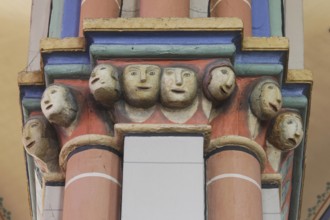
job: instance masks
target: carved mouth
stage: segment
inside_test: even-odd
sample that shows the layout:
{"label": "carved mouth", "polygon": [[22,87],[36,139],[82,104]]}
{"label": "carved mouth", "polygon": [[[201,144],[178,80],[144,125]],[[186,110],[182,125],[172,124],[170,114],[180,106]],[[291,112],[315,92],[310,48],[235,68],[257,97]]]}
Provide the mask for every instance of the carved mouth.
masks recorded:
{"label": "carved mouth", "polygon": [[294,146],[298,143],[297,142],[294,138],[290,138],[289,137],[288,142]]}
{"label": "carved mouth", "polygon": [[279,110],[277,105],[273,104],[274,103],[269,103],[269,105],[274,112],[277,112]]}
{"label": "carved mouth", "polygon": [[93,84],[101,79],[97,77],[98,78],[93,79],[91,82],[91,84]]}
{"label": "carved mouth", "polygon": [[30,142],[27,146],[25,147],[30,148],[35,144],[35,141]]}
{"label": "carved mouth", "polygon": [[48,109],[52,108],[53,105],[51,104],[47,106],[46,109],[46,110],[50,110]]}
{"label": "carved mouth", "polygon": [[228,93],[223,87],[220,87],[220,91],[225,94],[229,94]]}
{"label": "carved mouth", "polygon": [[140,90],[147,90],[151,88],[150,86],[138,86],[137,88]]}
{"label": "carved mouth", "polygon": [[179,89],[172,89],[171,91],[174,93],[181,94],[185,93],[185,90]]}

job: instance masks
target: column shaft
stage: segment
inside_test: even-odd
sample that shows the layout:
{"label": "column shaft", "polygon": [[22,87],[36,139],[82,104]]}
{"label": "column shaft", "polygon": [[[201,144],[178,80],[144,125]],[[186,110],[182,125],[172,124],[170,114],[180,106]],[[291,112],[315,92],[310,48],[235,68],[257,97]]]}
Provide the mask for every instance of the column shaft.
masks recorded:
{"label": "column shaft", "polygon": [[103,219],[112,220],[118,220],[120,216],[121,180],[121,160],[119,156],[108,149],[100,149],[94,148],[81,151],[77,148],[68,158],[66,173],[66,181],[64,197],[63,220],[99,220]]}
{"label": "column shaft", "polygon": [[189,17],[189,14],[190,0],[140,0],[140,17],[152,17],[156,18],[163,17]]}
{"label": "column shaft", "polygon": [[80,23],[79,36],[83,35],[82,25],[83,21],[83,19],[88,18],[92,19],[97,18],[116,18],[119,16],[121,8],[121,0],[82,0],[81,7],[80,19]]}
{"label": "column shaft", "polygon": [[217,152],[210,156],[206,161],[207,177],[206,186],[207,184],[207,204],[208,220],[239,220],[243,219],[252,220],[262,220],[262,208],[261,185],[261,173],[259,161],[254,156],[249,153],[242,151],[238,147]]}
{"label": "column shaft", "polygon": [[251,0],[210,0],[210,13],[211,17],[236,17],[240,18],[243,22],[244,28],[244,36],[251,36],[252,34],[252,25],[251,4]]}

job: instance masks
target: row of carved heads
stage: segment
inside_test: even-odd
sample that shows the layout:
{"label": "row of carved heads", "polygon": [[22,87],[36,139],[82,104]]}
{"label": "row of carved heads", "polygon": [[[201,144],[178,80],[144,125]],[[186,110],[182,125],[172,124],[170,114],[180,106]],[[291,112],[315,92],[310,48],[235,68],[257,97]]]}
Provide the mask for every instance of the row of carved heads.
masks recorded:
{"label": "row of carved heads", "polygon": [[[51,172],[59,172],[58,157],[60,149],[57,139],[55,130],[45,117],[40,115],[29,118],[23,128],[22,142],[26,152],[34,158],[41,171],[46,173]],[[288,151],[297,147],[301,142],[304,135],[302,119],[299,113],[295,111],[287,111],[279,113],[272,121],[272,124],[268,131],[268,142],[277,148],[283,151]]]}
{"label": "row of carved heads", "polygon": [[[118,69],[112,65],[108,64],[99,64],[92,71],[89,81],[89,85],[91,92],[96,100],[105,106],[110,107],[120,98],[122,91],[126,102],[132,106],[142,108],[147,108],[155,105],[159,97],[163,106],[170,108],[184,108],[192,104],[197,95],[198,89],[197,74],[193,69],[186,67],[168,67],[162,68],[156,65],[143,64],[139,65],[129,65],[124,68],[121,80],[119,78]],[[230,64],[226,66],[219,66],[214,68],[204,76],[204,81],[207,81],[204,91],[207,98],[213,101],[221,102],[231,95],[235,87],[235,74]]]}

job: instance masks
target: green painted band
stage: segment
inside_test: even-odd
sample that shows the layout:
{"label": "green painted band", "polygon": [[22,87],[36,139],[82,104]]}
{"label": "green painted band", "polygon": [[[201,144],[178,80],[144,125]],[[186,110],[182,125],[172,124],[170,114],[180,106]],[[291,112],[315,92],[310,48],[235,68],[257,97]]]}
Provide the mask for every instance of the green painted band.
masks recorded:
{"label": "green painted band", "polygon": [[91,65],[81,64],[67,64],[65,65],[46,65],[44,69],[45,70],[46,84],[47,85],[53,83],[54,79],[79,79],[83,78],[84,79],[88,79],[92,70]]}
{"label": "green painted band", "polygon": [[269,4],[270,22],[271,36],[283,36],[282,29],[282,5],[281,0],[269,0]]}
{"label": "green painted band", "polygon": [[235,64],[234,68],[237,76],[257,76],[262,75],[273,76],[277,76],[281,74],[283,70],[283,65],[279,64]]}
{"label": "green painted band", "polygon": [[235,44],[224,44],[220,45],[219,44],[215,45],[91,45],[90,52],[94,58],[98,59],[111,58],[207,58],[224,57],[228,57],[233,56],[236,49]]}
{"label": "green painted band", "polygon": [[283,107],[290,108],[306,108],[308,105],[308,101],[307,97],[303,96],[299,96],[297,97],[283,97]]}

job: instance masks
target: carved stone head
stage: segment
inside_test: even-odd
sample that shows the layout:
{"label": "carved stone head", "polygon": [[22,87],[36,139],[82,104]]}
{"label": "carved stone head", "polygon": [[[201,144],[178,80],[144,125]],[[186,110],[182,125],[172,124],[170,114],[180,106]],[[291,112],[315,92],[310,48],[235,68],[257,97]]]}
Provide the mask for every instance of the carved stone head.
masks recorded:
{"label": "carved stone head", "polygon": [[161,67],[154,65],[129,65],[125,67],[123,74],[123,83],[124,95],[127,103],[135,107],[143,108],[147,108],[155,105],[156,101],[158,100],[160,87],[160,83]]}
{"label": "carved stone head", "polygon": [[261,120],[268,120],[276,116],[280,110],[282,106],[282,96],[278,83],[275,81],[270,79],[266,79],[259,82],[254,88],[251,94],[250,99],[250,103],[251,109],[254,115],[255,115]]}
{"label": "carved stone head", "polygon": [[22,142],[26,152],[35,158],[37,158],[45,163],[51,162],[56,164],[47,164],[50,171],[58,169],[58,160],[59,148],[58,143],[56,138],[56,134],[54,130],[46,119],[42,116],[34,116],[28,120],[25,124],[23,128]]}
{"label": "carved stone head", "polygon": [[297,147],[301,142],[304,134],[303,130],[302,119],[300,115],[298,113],[294,112],[285,112],[280,114],[274,119],[274,123],[273,125],[269,131],[268,136],[268,141],[277,148],[281,150],[286,151],[291,150]]}
{"label": "carved stone head", "polygon": [[235,74],[231,66],[224,65],[222,66],[218,66],[214,68],[204,76],[203,88],[205,96],[209,99],[214,102],[220,102],[228,98],[233,92],[235,88],[235,84],[236,80]]}
{"label": "carved stone head", "polygon": [[89,82],[89,87],[96,101],[100,102],[101,104],[105,106],[110,107],[119,99],[120,95],[120,87],[117,69],[112,66],[113,65],[105,64],[98,64],[93,70],[90,77]]}
{"label": "carved stone head", "polygon": [[192,70],[187,68],[179,67],[167,67],[169,68],[164,68],[161,81],[161,101],[163,106],[170,108],[184,108],[191,105],[197,94],[197,78],[196,73]]}
{"label": "carved stone head", "polygon": [[53,84],[46,88],[43,94],[41,101],[41,108],[43,113],[49,122],[56,124],[60,126],[67,127],[71,125],[75,118],[78,110],[76,102],[69,88],[62,85],[57,84]]}

